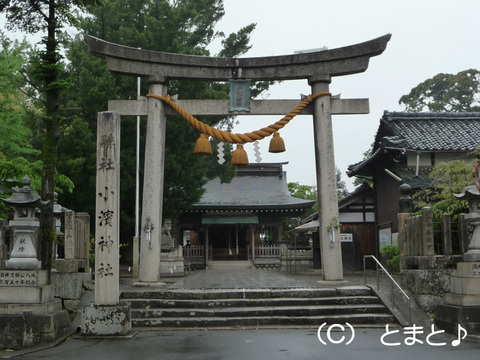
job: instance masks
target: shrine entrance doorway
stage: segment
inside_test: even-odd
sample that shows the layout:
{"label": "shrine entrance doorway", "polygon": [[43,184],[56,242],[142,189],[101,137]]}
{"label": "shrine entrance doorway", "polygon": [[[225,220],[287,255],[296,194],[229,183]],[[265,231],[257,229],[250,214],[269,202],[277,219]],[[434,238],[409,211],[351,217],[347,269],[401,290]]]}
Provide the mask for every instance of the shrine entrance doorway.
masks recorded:
{"label": "shrine entrance doorway", "polygon": [[219,224],[210,226],[209,231],[210,248],[209,251],[209,259],[213,261],[238,260],[248,260],[249,249],[250,245],[249,241],[247,241],[248,225],[242,224]]}

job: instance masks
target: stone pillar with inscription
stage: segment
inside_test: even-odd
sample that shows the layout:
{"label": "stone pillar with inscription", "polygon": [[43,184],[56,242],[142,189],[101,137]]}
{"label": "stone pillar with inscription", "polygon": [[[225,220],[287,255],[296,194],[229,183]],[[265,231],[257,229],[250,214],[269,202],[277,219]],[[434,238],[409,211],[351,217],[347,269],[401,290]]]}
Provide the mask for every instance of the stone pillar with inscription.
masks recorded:
{"label": "stone pillar with inscription", "polygon": [[95,237],[95,285],[94,306],[83,307],[82,311],[81,332],[85,335],[125,335],[131,330],[130,313],[129,305],[119,304],[119,232],[120,208],[119,204],[120,186],[120,116],[112,112],[102,112],[98,114],[97,137],[97,163]]}
{"label": "stone pillar with inscription", "polygon": [[120,116],[111,112],[103,112],[98,115],[97,148],[96,212],[95,259],[95,305],[117,305],[119,301],[119,224],[120,216],[119,212],[120,158]]}
{"label": "stone pillar with inscription", "polygon": [[64,212],[64,231],[63,235],[64,243],[64,258],[54,260],[54,267],[58,272],[67,273],[76,273],[78,269],[76,249],[75,238],[76,238],[75,231],[75,212],[71,210],[66,209]]}
{"label": "stone pillar with inscription", "polygon": [[[314,123],[314,132],[316,163],[319,215],[319,224],[320,246],[323,275],[323,280],[332,281],[336,281],[343,280],[343,269],[340,236],[340,231],[337,188],[336,185],[336,170],[335,165],[331,107],[331,100],[330,96],[324,96],[315,100],[314,105],[314,113],[313,117]],[[313,94],[321,92],[329,92],[330,77],[314,76],[309,79]]]}
{"label": "stone pillar with inscription", "polygon": [[71,210],[67,210],[65,213],[65,230],[64,234],[65,250],[64,259],[75,259],[75,228],[74,224],[75,220],[75,212]]}

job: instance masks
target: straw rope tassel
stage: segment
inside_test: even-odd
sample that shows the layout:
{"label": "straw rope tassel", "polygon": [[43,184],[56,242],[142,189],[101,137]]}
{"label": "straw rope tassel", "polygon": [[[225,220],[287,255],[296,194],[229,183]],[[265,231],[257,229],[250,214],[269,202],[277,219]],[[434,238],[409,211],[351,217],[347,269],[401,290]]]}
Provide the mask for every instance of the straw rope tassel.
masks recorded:
{"label": "straw rope tassel", "polygon": [[245,166],[249,165],[248,155],[241,144],[238,144],[236,149],[233,153],[232,155],[231,164],[235,166]]}
{"label": "straw rope tassel", "polygon": [[284,152],[286,151],[285,146],[284,140],[283,139],[277,131],[276,133],[274,133],[270,143],[269,146],[269,152],[274,153],[279,153]]}
{"label": "straw rope tassel", "polygon": [[332,94],[328,92],[321,92],[309,96],[303,101],[293,110],[284,117],[275,123],[264,128],[248,133],[241,134],[226,132],[225,131],[216,129],[198,120],[179,106],[168,96],[163,96],[152,94],[147,94],[147,97],[152,97],[163,101],[171,107],[194,127],[201,132],[223,142],[228,142],[234,144],[243,144],[260,140],[273,134],[284,127],[291,120],[297,115],[312,101],[319,97],[330,95]]}
{"label": "straw rope tassel", "polygon": [[210,143],[207,137],[208,136],[203,133],[201,133],[199,138],[196,142],[194,149],[194,153],[196,154],[203,155],[208,155],[212,154],[212,148]]}

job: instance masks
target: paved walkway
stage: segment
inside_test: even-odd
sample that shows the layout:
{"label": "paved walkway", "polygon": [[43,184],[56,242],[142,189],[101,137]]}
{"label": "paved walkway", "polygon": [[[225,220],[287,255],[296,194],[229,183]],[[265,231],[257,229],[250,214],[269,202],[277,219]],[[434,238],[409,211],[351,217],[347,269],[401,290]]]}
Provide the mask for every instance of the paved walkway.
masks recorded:
{"label": "paved walkway", "polygon": [[[424,334],[416,336],[421,342],[408,347],[405,343],[407,336],[402,333],[390,335],[384,340],[389,343],[398,343],[398,346],[387,346],[380,343],[386,329],[357,329],[355,335],[348,330],[344,333],[333,330],[331,336],[337,343],[332,343],[324,331],[321,337],[326,346],[320,342],[316,329],[275,329],[271,330],[181,331],[154,331],[140,332],[131,339],[96,339],[76,338],[70,339],[59,346],[31,353],[26,352],[0,353],[0,358],[10,358],[15,355],[17,359],[28,360],[64,360],[104,359],[127,360],[135,359],[190,360],[207,360],[218,359],[225,360],[260,359],[264,360],[293,359],[297,360],[328,359],[364,360],[377,359],[399,360],[410,359],[435,360],[478,360],[480,347],[478,343],[463,340],[458,347],[450,345],[455,338],[447,334],[436,336],[431,342],[445,342],[443,346],[434,347],[426,343]],[[348,340],[352,340],[351,345],[345,345]]]}
{"label": "paved walkway", "polygon": [[299,288],[326,287],[333,287],[355,285],[363,285],[363,275],[345,275],[344,281],[334,282],[323,282],[321,273],[315,272],[292,274],[276,270],[245,269],[225,268],[218,268],[216,269],[211,269],[194,271],[185,277],[167,286],[170,288],[192,288],[196,289],[203,288]]}

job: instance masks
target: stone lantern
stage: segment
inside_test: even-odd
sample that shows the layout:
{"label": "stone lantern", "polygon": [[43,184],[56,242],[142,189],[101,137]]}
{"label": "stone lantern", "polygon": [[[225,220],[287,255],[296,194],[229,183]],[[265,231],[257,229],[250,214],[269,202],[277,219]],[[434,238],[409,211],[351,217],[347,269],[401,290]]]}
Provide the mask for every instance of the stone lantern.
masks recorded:
{"label": "stone lantern", "polygon": [[31,180],[27,175],[22,181],[23,187],[19,192],[15,193],[8,199],[2,199],[6,204],[14,206],[15,210],[14,215],[14,219],[9,222],[9,226],[12,230],[13,234],[13,242],[14,246],[11,250],[9,258],[4,265],[6,269],[32,270],[41,269],[41,262],[38,260],[35,246],[37,235],[37,230],[39,227],[39,221],[35,217],[35,209],[46,204],[45,202],[42,202],[40,196],[34,193],[30,186]]}
{"label": "stone lantern", "polygon": [[461,194],[455,194],[455,197],[461,200],[468,200],[469,209],[469,213],[464,217],[467,219],[472,220],[471,224],[475,227],[473,235],[471,240],[469,244],[469,249],[464,255],[464,261],[469,262],[480,262],[480,193],[475,185],[472,185],[465,188]]}

